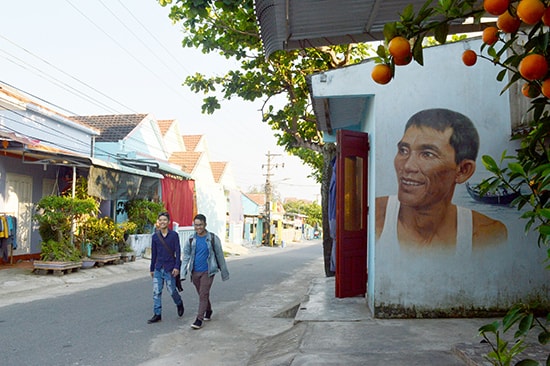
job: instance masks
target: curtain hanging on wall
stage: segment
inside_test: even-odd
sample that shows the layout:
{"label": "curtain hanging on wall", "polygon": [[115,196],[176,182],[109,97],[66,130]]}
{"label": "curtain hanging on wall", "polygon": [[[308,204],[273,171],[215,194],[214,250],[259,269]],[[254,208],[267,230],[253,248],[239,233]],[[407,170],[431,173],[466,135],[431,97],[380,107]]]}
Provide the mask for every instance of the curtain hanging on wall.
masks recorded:
{"label": "curtain hanging on wall", "polygon": [[165,176],[161,183],[162,187],[162,200],[168,212],[170,213],[172,222],[177,222],[179,226],[192,226],[195,209],[195,200],[194,198],[195,180],[185,180],[175,179],[169,176]]}

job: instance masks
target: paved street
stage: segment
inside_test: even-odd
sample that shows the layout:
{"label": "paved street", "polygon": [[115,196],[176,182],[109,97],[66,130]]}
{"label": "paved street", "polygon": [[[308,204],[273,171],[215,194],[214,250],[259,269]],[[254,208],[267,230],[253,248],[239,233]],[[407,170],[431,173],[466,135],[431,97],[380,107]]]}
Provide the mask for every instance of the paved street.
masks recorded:
{"label": "paved street", "polygon": [[[226,364],[241,365],[255,353],[259,340],[267,336],[274,335],[292,327],[294,318],[272,317],[291,304],[297,304],[305,294],[312,278],[322,274],[321,248],[318,241],[277,248],[253,248],[246,256],[233,256],[227,259],[232,278],[226,282],[216,279],[212,292],[214,313],[213,320],[197,331],[190,329],[197,307],[197,295],[188,280],[184,282],[184,298],[186,309],[183,319],[178,318],[175,307],[167,293],[163,294],[163,319],[161,323],[150,325],[145,322],[152,314],[151,284],[148,272],[148,260],[139,259],[135,262],[90,269],[62,276],[14,274],[10,280],[8,270],[0,270],[0,322],[2,330],[0,340],[3,345],[3,364],[12,365],[134,365],[138,364],[162,365],[174,357],[174,352],[185,355],[184,364]],[[229,336],[233,342],[226,342]]]}

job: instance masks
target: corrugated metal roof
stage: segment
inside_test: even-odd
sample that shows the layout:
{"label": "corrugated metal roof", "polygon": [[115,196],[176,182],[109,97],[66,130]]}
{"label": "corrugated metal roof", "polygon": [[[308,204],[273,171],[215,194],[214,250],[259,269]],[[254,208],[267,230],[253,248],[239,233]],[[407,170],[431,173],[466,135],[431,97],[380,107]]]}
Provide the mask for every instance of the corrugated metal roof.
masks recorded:
{"label": "corrugated metal roof", "polygon": [[[276,50],[285,50],[383,40],[383,28],[386,23],[399,20],[399,15],[410,3],[417,12],[427,0],[255,0],[256,15],[259,23],[261,36],[267,57]],[[480,29],[479,25],[461,25],[452,28],[451,32],[466,32]]]}

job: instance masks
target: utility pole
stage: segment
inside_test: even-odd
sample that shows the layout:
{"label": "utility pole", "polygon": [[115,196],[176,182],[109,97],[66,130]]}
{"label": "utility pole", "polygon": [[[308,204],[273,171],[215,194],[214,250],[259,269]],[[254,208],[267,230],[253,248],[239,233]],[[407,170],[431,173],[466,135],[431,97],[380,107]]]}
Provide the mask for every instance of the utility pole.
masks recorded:
{"label": "utility pole", "polygon": [[[271,154],[269,150],[266,155],[267,157],[267,164],[262,164],[262,169],[266,167],[266,174],[263,174],[266,176],[265,191],[266,198],[265,213],[267,225],[266,228],[266,241],[265,245],[272,246],[271,237],[271,203],[272,195],[271,176],[273,175],[272,170],[279,167],[279,164],[272,164],[272,158],[277,156],[281,156],[281,154]],[[280,167],[284,167],[284,163],[282,163]]]}

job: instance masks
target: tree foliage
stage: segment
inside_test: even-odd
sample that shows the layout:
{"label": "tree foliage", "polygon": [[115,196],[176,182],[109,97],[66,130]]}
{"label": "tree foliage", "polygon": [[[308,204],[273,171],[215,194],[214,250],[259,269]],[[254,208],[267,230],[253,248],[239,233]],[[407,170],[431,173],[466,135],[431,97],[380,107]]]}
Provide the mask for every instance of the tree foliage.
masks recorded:
{"label": "tree foliage", "polygon": [[287,52],[281,51],[275,53],[266,60],[260,37],[252,0],[234,1],[230,0],[218,1],[192,0],[159,0],[162,6],[171,5],[170,18],[183,26],[183,46],[201,49],[203,53],[217,53],[228,59],[236,60],[239,66],[221,75],[208,76],[198,73],[186,78],[185,83],[192,91],[204,94],[202,109],[203,113],[212,113],[221,108],[221,100],[229,100],[237,96],[246,101],[262,100],[262,122],[266,123],[273,129],[278,145],[283,146],[288,152],[297,156],[314,171],[312,176],[321,182],[322,176],[323,158],[322,154],[323,142],[321,132],[317,130],[315,117],[310,102],[307,81],[308,75],[358,62],[365,58],[369,47],[365,45],[349,45],[306,49]]}
{"label": "tree foliage", "polygon": [[317,227],[321,226],[322,220],[322,210],[320,205],[315,202],[308,202],[301,200],[293,200],[295,201],[290,201],[283,204],[286,213],[294,213],[299,214],[306,215],[306,219],[305,222],[313,227]]}

